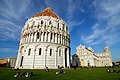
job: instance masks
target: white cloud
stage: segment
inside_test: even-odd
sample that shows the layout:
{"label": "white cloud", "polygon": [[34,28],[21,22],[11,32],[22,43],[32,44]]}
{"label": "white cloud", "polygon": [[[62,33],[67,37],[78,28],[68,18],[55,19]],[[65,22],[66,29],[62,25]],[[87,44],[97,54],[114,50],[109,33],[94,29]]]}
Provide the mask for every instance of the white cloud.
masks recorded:
{"label": "white cloud", "polygon": [[10,48],[0,48],[0,52],[17,52],[17,50]]}
{"label": "white cloud", "polygon": [[69,29],[69,31],[71,31],[77,26],[85,22],[84,21],[84,20],[77,22],[79,21],[73,21],[75,20],[71,21],[68,21]]}
{"label": "white cloud", "polygon": [[20,0],[16,1],[12,0],[11,1],[5,0],[3,0],[0,7],[0,40],[18,40],[20,35],[21,29],[22,27],[20,23],[22,17],[24,17],[23,13],[24,13],[30,9],[28,8],[30,5],[30,0]]}
{"label": "white cloud", "polygon": [[68,12],[67,17],[67,21],[65,22],[67,22],[69,26],[69,30],[70,32],[77,26],[83,23],[85,20],[82,20],[78,21],[74,19],[73,19],[76,14],[76,13],[80,11],[81,12],[85,12],[84,8],[81,7],[81,0],[74,0],[76,1],[69,0],[68,3],[68,10],[67,10]]}
{"label": "white cloud", "polygon": [[85,44],[92,45],[103,43],[108,45],[112,45],[118,42],[119,42],[120,38],[120,32],[119,34],[120,28],[120,14],[119,16],[120,12],[120,1],[118,0],[112,1],[114,0],[103,0],[100,2],[96,4],[99,4],[95,6],[96,8],[95,12],[94,12],[96,15],[97,22],[95,24],[92,28],[93,33],[92,33],[89,35],[88,36],[82,35],[82,39],[84,43],[85,41]]}

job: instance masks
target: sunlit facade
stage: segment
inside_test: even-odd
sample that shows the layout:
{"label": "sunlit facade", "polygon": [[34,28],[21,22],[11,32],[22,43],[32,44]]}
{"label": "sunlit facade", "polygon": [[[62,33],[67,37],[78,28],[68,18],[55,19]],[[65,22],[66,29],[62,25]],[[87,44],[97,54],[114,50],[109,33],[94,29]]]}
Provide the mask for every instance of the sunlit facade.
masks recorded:
{"label": "sunlit facade", "polygon": [[104,47],[104,52],[100,53],[94,53],[94,51],[91,47],[85,48],[87,47],[81,45],[77,47],[77,50],[76,55],[75,53],[72,57],[72,62],[73,66],[76,66],[89,67],[89,66],[94,67],[94,66],[99,67],[112,66],[112,59],[111,55],[110,48],[107,46]]}

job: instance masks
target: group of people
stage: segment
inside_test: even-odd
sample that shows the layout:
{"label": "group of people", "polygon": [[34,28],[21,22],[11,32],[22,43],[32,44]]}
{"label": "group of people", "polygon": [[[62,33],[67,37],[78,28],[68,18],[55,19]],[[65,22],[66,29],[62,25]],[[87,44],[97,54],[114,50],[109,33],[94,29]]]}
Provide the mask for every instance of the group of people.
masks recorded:
{"label": "group of people", "polygon": [[55,73],[58,74],[66,74],[66,72],[62,70],[64,69],[61,69],[64,67],[60,67],[58,64],[58,69],[59,71]]}
{"label": "group of people", "polygon": [[55,73],[57,74],[66,74],[66,72],[61,69],[59,69],[61,70]]}
{"label": "group of people", "polygon": [[[55,73],[58,74],[66,74],[66,72],[61,69],[64,67],[60,67],[58,64],[58,69],[59,71]],[[45,69],[48,73],[50,71],[48,67],[46,65]]]}
{"label": "group of people", "polygon": [[16,77],[29,77],[33,76],[33,72],[27,73],[29,72],[24,72],[22,73],[18,72],[13,76]]}
{"label": "group of people", "polygon": [[111,68],[108,68],[107,72],[110,73],[114,73],[115,72],[120,74],[120,70],[115,70]]}

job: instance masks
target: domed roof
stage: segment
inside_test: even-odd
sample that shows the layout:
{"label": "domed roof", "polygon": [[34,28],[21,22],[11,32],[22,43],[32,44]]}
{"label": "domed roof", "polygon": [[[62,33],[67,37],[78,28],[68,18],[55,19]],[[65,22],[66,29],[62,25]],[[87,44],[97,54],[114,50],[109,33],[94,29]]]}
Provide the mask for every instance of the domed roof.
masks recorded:
{"label": "domed roof", "polygon": [[56,14],[55,14],[51,8],[46,8],[45,10],[35,15],[34,17],[45,16],[51,16],[58,19],[60,17]]}

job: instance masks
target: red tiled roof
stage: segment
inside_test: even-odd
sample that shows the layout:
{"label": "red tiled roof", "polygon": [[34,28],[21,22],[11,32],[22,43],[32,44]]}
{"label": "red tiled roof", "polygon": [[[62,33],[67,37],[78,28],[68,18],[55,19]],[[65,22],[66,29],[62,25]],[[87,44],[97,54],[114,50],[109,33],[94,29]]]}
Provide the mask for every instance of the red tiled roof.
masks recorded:
{"label": "red tiled roof", "polygon": [[46,8],[45,10],[35,15],[34,17],[45,16],[51,16],[58,19],[60,17],[56,14],[55,14],[51,8]]}

